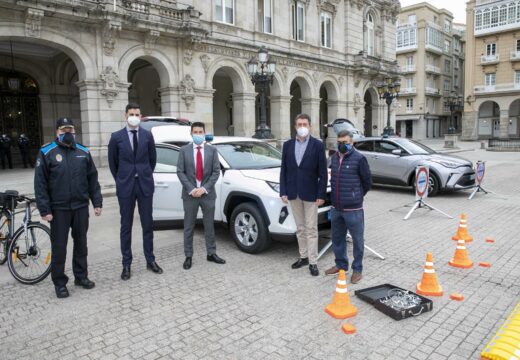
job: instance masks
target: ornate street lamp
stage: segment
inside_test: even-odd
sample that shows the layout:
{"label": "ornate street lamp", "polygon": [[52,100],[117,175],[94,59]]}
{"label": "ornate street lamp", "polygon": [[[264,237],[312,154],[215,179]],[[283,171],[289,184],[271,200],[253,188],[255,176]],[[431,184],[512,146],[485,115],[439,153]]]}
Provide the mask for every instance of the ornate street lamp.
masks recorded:
{"label": "ornate street lamp", "polygon": [[388,107],[387,125],[384,129],[383,134],[387,136],[394,135],[394,130],[391,126],[390,119],[391,108],[390,107],[394,99],[399,96],[400,89],[400,85],[399,81],[393,81],[393,79],[387,76],[383,82],[378,84],[377,87],[380,99],[385,99]]}
{"label": "ornate street lamp", "polygon": [[269,89],[269,85],[273,82],[275,70],[275,61],[271,60],[267,50],[263,45],[258,51],[258,55],[250,60],[247,64],[247,69],[253,84],[258,85],[260,101],[260,109],[259,124],[253,136],[254,138],[265,139],[273,138],[270,128],[267,125],[266,105],[265,92]]}
{"label": "ornate street lamp", "polygon": [[448,134],[453,134],[455,133],[455,129],[453,126],[453,114],[455,111],[459,111],[463,109],[464,105],[464,101],[462,96],[460,94],[458,97],[456,91],[452,91],[450,96],[446,98],[445,102],[445,106],[449,107],[450,111],[450,121],[448,130]]}

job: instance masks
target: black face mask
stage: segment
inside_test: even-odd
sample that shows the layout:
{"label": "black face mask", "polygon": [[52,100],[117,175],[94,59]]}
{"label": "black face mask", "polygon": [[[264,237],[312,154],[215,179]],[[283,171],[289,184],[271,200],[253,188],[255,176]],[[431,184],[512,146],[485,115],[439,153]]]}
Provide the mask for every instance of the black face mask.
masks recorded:
{"label": "black face mask", "polygon": [[59,139],[62,143],[69,146],[73,144],[75,140],[75,138],[73,134],[69,132],[67,132],[63,134],[60,134]]}

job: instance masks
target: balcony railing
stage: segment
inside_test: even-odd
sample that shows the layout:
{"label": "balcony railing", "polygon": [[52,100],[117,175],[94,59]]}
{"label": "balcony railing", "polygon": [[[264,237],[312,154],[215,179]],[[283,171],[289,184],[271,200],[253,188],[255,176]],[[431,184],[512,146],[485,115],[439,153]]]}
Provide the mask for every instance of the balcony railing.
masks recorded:
{"label": "balcony railing", "polygon": [[426,50],[428,50],[434,52],[438,54],[443,54],[443,48],[439,46],[432,44],[428,43],[427,42],[425,46]]}
{"label": "balcony railing", "polygon": [[491,64],[498,63],[499,61],[499,55],[497,54],[493,55],[485,55],[481,56],[481,64]]}
{"label": "balcony railing", "polygon": [[511,61],[520,61],[520,51],[511,51],[510,58]]}
{"label": "balcony railing", "polygon": [[426,64],[425,67],[425,71],[431,73],[440,74],[441,72],[440,67],[434,66],[436,65]]}
{"label": "balcony railing", "polygon": [[489,85],[485,85],[475,86],[474,89],[474,93],[477,94],[495,93],[500,92],[520,91],[520,83],[507,83],[509,84]]}
{"label": "balcony railing", "polygon": [[401,68],[401,72],[406,73],[415,72],[416,70],[416,66],[414,65],[406,65]]}
{"label": "balcony railing", "polygon": [[400,95],[415,94],[416,94],[416,87],[405,87],[400,89]]}
{"label": "balcony railing", "polygon": [[429,95],[441,96],[440,89],[431,87],[426,86],[428,87],[425,87],[425,92],[428,96]]}

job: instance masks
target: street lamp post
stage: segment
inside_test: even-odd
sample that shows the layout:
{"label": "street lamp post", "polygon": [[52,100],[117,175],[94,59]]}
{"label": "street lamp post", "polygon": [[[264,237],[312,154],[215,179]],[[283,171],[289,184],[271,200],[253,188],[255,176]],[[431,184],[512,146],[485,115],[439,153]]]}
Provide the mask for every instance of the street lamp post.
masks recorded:
{"label": "street lamp post", "polygon": [[448,134],[453,134],[455,133],[455,129],[453,126],[453,114],[455,111],[459,111],[464,108],[463,107],[463,97],[459,95],[460,96],[457,96],[455,91],[452,91],[451,96],[447,97],[445,101],[445,106],[449,107],[450,113],[450,121],[448,130]]}
{"label": "street lamp post", "polygon": [[267,49],[263,46],[258,50],[258,55],[250,60],[247,64],[248,72],[254,85],[258,85],[260,101],[260,107],[259,124],[253,136],[254,138],[263,139],[269,139],[273,138],[271,130],[267,125],[266,103],[265,94],[268,89],[270,84],[273,82],[275,70],[276,62],[270,59]]}
{"label": "street lamp post", "polygon": [[387,124],[383,131],[383,135],[386,136],[394,135],[394,130],[391,125],[390,119],[391,113],[391,109],[390,107],[394,99],[399,96],[400,89],[400,85],[399,81],[393,81],[391,77],[387,77],[383,82],[378,84],[377,87],[380,99],[385,99],[386,103],[388,107],[387,114]]}

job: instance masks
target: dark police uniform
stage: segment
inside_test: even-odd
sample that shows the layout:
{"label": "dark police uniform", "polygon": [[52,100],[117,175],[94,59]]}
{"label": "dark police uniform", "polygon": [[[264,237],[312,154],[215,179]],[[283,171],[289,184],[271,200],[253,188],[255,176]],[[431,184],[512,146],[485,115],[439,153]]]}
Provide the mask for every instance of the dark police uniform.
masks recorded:
{"label": "dark police uniform", "polygon": [[21,134],[18,139],[18,145],[21,154],[24,167],[24,168],[28,168],[28,164],[32,167],[34,167],[33,162],[33,158],[31,154],[30,143],[30,141],[28,137],[23,134]]}
{"label": "dark police uniform", "polygon": [[97,170],[88,149],[81,144],[73,143],[70,147],[62,143],[58,139],[41,147],[36,164],[35,177],[35,190],[37,207],[42,217],[52,213],[51,230],[52,251],[51,272],[52,280],[56,287],[66,286],[68,279],[64,272],[69,228],[73,230],[71,234],[74,242],[73,259],[73,272],[76,280],[86,279],[88,275],[87,266],[87,235],[89,215],[89,199],[92,201],[94,208],[102,208],[102,199]]}
{"label": "dark police uniform", "polygon": [[12,141],[10,137],[4,134],[0,136],[0,156],[2,165],[2,169],[6,168],[5,158],[7,158],[9,169],[13,169],[12,160],[11,149]]}

